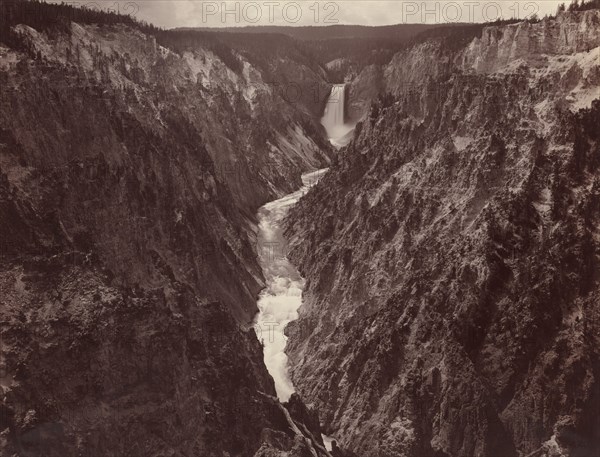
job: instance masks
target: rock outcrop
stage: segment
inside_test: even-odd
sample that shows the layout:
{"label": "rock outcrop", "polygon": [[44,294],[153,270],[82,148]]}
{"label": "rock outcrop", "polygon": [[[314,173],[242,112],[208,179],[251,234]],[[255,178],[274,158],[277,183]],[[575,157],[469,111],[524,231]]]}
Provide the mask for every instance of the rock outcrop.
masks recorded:
{"label": "rock outcrop", "polygon": [[519,65],[539,73],[553,73],[557,66],[572,66],[574,56],[586,55],[600,45],[600,16],[597,9],[580,12],[559,13],[556,18],[546,19],[538,23],[522,22],[501,26],[489,26],[484,28],[480,35],[464,46],[456,46],[463,40],[471,34],[478,32],[479,27],[469,26],[463,31],[447,29],[448,37],[426,40],[427,34],[414,45],[396,54],[388,65],[380,66],[374,65],[363,70],[349,85],[349,117],[355,121],[362,119],[377,96],[388,93],[397,94],[418,93],[423,90],[439,90],[437,83],[455,73],[470,74],[486,74],[516,72]]}
{"label": "rock outcrop", "polygon": [[299,319],[288,326],[288,352],[293,368],[293,379],[301,396],[317,406],[325,432],[362,457],[593,456],[600,452],[600,319],[600,139],[597,127],[600,123],[600,11],[593,10],[580,13],[565,13],[538,23],[485,28],[481,38],[459,49],[446,46],[443,40],[431,40],[401,52],[382,72],[382,88],[388,95],[373,103],[357,127],[353,142],[342,150],[323,179],[289,213],[286,231],[291,240],[291,256],[307,281]]}

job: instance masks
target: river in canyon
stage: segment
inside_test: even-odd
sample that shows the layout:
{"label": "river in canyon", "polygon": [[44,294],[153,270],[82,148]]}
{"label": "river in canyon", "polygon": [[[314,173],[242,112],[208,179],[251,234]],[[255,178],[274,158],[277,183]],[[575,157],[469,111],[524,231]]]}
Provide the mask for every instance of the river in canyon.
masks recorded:
{"label": "river in canyon", "polygon": [[278,397],[282,402],[287,401],[295,390],[290,378],[287,365],[288,359],[284,351],[287,338],[284,334],[284,329],[287,324],[298,317],[297,311],[301,304],[304,281],[295,267],[287,258],[287,243],[283,235],[282,223],[289,210],[328,169],[324,169],[302,175],[303,186],[298,191],[266,204],[258,210],[258,249],[259,261],[267,284],[259,296],[258,304],[259,312],[255,326],[258,337],[264,344],[264,362],[274,381]]}
{"label": "river in canyon", "polygon": [[[288,359],[285,350],[287,338],[283,332],[288,323],[298,318],[298,310],[302,303],[302,293],[304,286],[304,280],[295,267],[287,258],[287,243],[283,235],[282,222],[292,206],[326,173],[328,169],[322,169],[302,175],[303,186],[297,191],[262,206],[257,213],[258,227],[257,239],[259,260],[266,282],[265,287],[259,295],[258,304],[259,311],[255,324],[257,335],[264,347],[264,358],[265,364],[274,381],[278,398],[283,402],[287,401],[295,390],[289,374]],[[345,123],[345,85],[339,84],[332,87],[321,121],[333,146],[339,148],[348,142],[352,134],[353,127]],[[323,436],[327,449],[331,450],[331,437]]]}

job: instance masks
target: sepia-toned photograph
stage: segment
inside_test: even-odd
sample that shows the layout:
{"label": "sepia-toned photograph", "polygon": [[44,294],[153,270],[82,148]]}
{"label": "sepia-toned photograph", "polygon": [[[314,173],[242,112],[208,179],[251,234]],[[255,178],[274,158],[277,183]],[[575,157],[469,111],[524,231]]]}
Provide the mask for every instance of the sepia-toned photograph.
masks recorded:
{"label": "sepia-toned photograph", "polygon": [[0,457],[600,457],[600,0],[0,0]]}

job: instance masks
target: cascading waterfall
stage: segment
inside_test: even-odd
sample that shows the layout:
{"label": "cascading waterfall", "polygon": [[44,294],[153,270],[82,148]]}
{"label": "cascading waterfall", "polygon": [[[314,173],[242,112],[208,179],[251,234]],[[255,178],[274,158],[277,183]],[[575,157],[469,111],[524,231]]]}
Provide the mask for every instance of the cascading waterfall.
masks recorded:
{"label": "cascading waterfall", "polygon": [[343,124],[345,115],[345,83],[333,86],[325,108],[324,115],[322,119],[322,123],[326,128],[329,131]]}
{"label": "cascading waterfall", "polygon": [[345,97],[346,95],[345,84],[337,84],[333,86],[325,107],[324,114],[321,120],[321,124],[323,125],[332,144],[338,148],[347,144],[351,138],[351,132],[355,126],[345,122]]}

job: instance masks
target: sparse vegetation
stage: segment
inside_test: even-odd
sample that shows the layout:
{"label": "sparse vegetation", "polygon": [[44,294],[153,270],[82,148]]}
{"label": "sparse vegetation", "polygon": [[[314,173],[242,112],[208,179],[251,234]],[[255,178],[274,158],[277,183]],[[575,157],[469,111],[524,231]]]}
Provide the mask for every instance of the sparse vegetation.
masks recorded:
{"label": "sparse vegetation", "polygon": [[126,14],[88,8],[79,8],[67,3],[51,4],[37,0],[20,1],[16,0],[8,0],[0,4],[0,42],[19,50],[26,52],[30,51],[28,46],[19,35],[13,31],[13,27],[19,24],[25,24],[53,38],[60,34],[70,34],[70,23],[75,22],[83,24],[97,24],[102,26],[120,24],[125,24],[155,37],[158,43],[178,53],[200,47],[206,47],[216,54],[227,66],[237,73],[242,72],[242,64],[231,47],[221,40],[217,34],[205,32],[185,30],[176,31],[172,30],[166,30],[136,19]]}
{"label": "sparse vegetation", "polygon": [[577,0],[572,0],[567,8],[564,2],[560,4],[557,9],[557,14],[563,12],[567,11],[571,12],[578,11],[584,11],[594,9],[600,9],[600,0],[581,0],[581,3]]}

